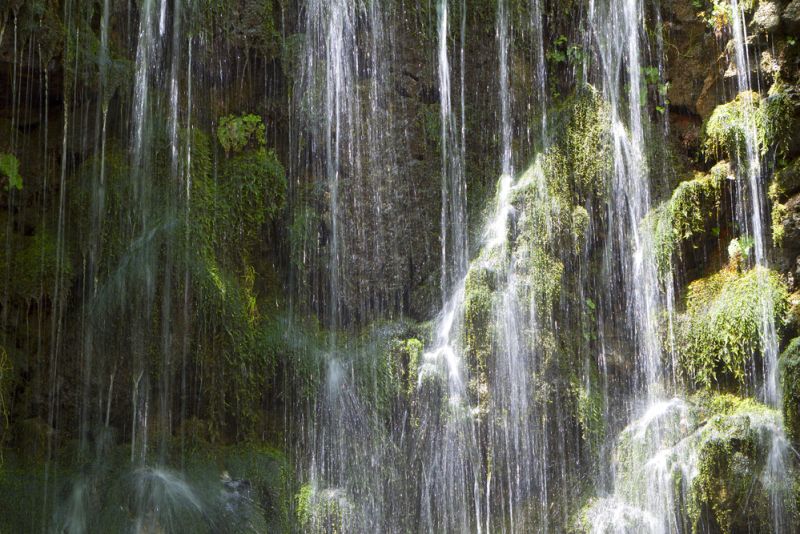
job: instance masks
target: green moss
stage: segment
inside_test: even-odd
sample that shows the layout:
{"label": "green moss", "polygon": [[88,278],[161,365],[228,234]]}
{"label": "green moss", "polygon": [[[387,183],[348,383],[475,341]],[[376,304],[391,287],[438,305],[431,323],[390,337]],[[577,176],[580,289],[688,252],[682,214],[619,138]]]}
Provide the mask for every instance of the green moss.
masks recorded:
{"label": "green moss", "polygon": [[788,165],[775,173],[769,188],[768,195],[772,204],[771,219],[773,243],[777,246],[782,246],[785,233],[785,229],[784,222],[788,215],[788,210],[785,202],[793,195],[800,191],[800,158],[797,158]]}
{"label": "green moss", "polygon": [[[611,123],[609,107],[600,94],[592,86],[587,86],[585,92],[581,93],[574,105],[564,141],[565,155],[571,168],[572,180],[578,202],[586,196],[594,195],[603,198],[607,192],[607,180],[611,166]],[[557,185],[551,189],[558,189]]]}
{"label": "green moss", "polygon": [[785,430],[787,435],[796,448],[800,448],[800,336],[793,339],[780,357],[780,378],[783,392],[782,403]]}
{"label": "green moss", "polygon": [[[707,159],[714,159],[726,154],[730,159],[742,162],[746,160],[745,152],[746,148],[746,137],[748,130],[756,130],[755,120],[760,101],[758,93],[751,91],[739,93],[734,100],[716,107],[704,126],[704,151]],[[757,134],[757,139],[762,136]]]}
{"label": "green moss", "polygon": [[710,174],[696,173],[692,179],[680,183],[674,192],[668,204],[672,223],[672,230],[678,240],[685,240],[705,232],[709,219],[718,214],[719,210],[722,191],[722,183],[729,173],[727,165],[723,164],[715,167]]}
{"label": "green moss", "polygon": [[[227,144],[232,155],[219,162],[219,175],[213,176],[209,138],[199,130],[186,137],[191,140],[192,174],[188,227],[187,251],[195,304],[196,344],[195,356],[209,388],[202,416],[207,421],[209,438],[215,442],[231,431],[239,437],[258,436],[263,426],[263,396],[274,376],[283,350],[298,372],[313,372],[299,364],[306,361],[302,353],[286,348],[286,339],[281,331],[283,319],[278,314],[281,296],[280,282],[269,264],[253,264],[251,258],[257,257],[257,248],[263,240],[263,226],[282,213],[285,205],[286,181],[283,168],[273,151],[263,147],[243,150],[252,145],[263,145],[263,125],[259,120],[240,123],[234,117],[218,130],[221,144]],[[296,389],[304,392],[313,385],[304,383]],[[268,296],[270,306],[261,310],[259,299],[264,304]]]}
{"label": "green moss", "polygon": [[19,163],[16,157],[11,154],[0,153],[0,175],[4,175],[7,179],[6,190],[13,189],[22,190],[23,180],[19,173]]}
{"label": "green moss", "polygon": [[779,330],[784,323],[788,308],[787,291],[778,274],[762,267],[757,267],[743,273],[729,268],[690,284],[686,298],[686,312],[679,317],[677,346],[682,367],[691,380],[702,386],[725,385],[745,388],[748,369],[752,359],[762,353],[760,330],[764,303],[768,302],[776,326]]}
{"label": "green moss", "polygon": [[252,114],[244,114],[240,116],[230,115],[221,118],[217,130],[217,137],[226,154],[242,151],[248,144],[252,144],[256,147],[262,147],[266,144],[265,135],[265,126],[260,116]]}
{"label": "green moss", "polygon": [[587,445],[592,455],[597,456],[605,438],[606,426],[604,415],[604,400],[598,374],[592,372],[588,381],[572,381],[572,392],[576,399],[576,409],[577,419],[580,426],[582,438]]}
{"label": "green moss", "polygon": [[229,264],[231,258],[242,257],[259,242],[262,225],[275,219],[285,209],[287,184],[284,169],[274,150],[263,148],[244,151],[224,160],[220,164],[219,178],[215,179],[209,171],[208,142],[206,136],[197,136],[192,144],[193,162],[198,167],[193,173],[191,203],[191,232],[195,239],[199,238],[206,248],[218,255]]}
{"label": "green moss", "polygon": [[796,105],[785,84],[777,81],[770,87],[767,97],[761,101],[756,118],[756,124],[758,136],[758,141],[762,154],[766,154],[770,149],[775,148],[778,156],[782,158],[788,151],[791,140],[796,131]]}
{"label": "green moss", "polygon": [[695,173],[692,179],[681,182],[674,191],[670,199],[660,204],[649,213],[642,224],[650,234],[659,272],[664,274],[670,270],[673,256],[682,243],[692,243],[695,247],[697,238],[708,234],[709,226],[717,220],[719,214],[723,182],[730,172],[729,166],[723,162],[716,165],[709,174]]}
{"label": "green moss", "polygon": [[211,40],[223,41],[229,46],[255,50],[269,59],[276,57],[281,50],[281,36],[278,19],[280,12],[275,9],[275,2],[256,0],[199,0],[197,5],[193,7],[190,28],[192,33],[202,35]]}
{"label": "green moss", "polygon": [[[764,474],[772,442],[772,434],[778,426],[779,417],[775,411],[750,399],[744,399],[729,395],[711,396],[698,399],[701,408],[705,413],[705,424],[698,433],[699,442],[694,446],[698,452],[697,474],[692,481],[689,490],[687,509],[694,533],[710,526],[716,531],[727,533],[746,531],[751,532],[769,532],[771,527],[770,518],[770,491]],[[790,479],[792,472],[784,474]]]}
{"label": "green moss", "polygon": [[495,275],[490,271],[479,266],[473,265],[467,275],[465,285],[464,308],[464,345],[467,362],[475,375],[486,372],[486,364],[492,353],[493,336],[493,319],[494,291],[496,287]]}
{"label": "green moss", "polygon": [[608,177],[610,176],[612,147],[611,124],[609,108],[599,92],[591,86],[587,85],[561,105],[558,115],[558,123],[555,127],[555,131],[559,132],[554,145],[547,151],[543,165],[547,187],[551,197],[556,197],[565,202],[583,205],[586,199],[596,198],[603,199],[608,191]]}
{"label": "green moss", "polygon": [[[264,514],[266,531],[275,532],[288,532],[290,525],[289,503],[291,495],[288,490],[291,474],[290,467],[286,457],[281,451],[261,443],[244,443],[224,448],[215,454],[218,458],[222,458],[222,466],[232,480],[248,480],[252,493],[250,497],[257,506],[257,510]],[[232,519],[241,523],[244,518],[234,516]]]}
{"label": "green moss", "polygon": [[273,150],[260,149],[243,153],[223,162],[221,169],[221,193],[224,211],[218,212],[218,227],[226,233],[224,240],[234,239],[245,245],[252,245],[262,224],[278,215],[284,209],[287,184],[284,169]]}
{"label": "green moss", "polygon": [[351,516],[353,507],[343,490],[333,489],[320,490],[309,484],[304,484],[296,496],[297,508],[297,519],[303,531],[312,534],[342,534],[348,531],[348,520]]}
{"label": "green moss", "polygon": [[408,397],[412,396],[417,386],[420,360],[423,354],[424,348],[423,342],[415,338],[410,338],[406,339],[395,339],[390,342],[390,356],[391,360],[397,368],[397,373],[402,389]]}
{"label": "green moss", "polygon": [[69,287],[73,272],[69,256],[65,253],[59,254],[56,238],[49,230],[39,227],[32,236],[25,236],[13,235],[11,239],[13,252],[9,262],[0,262],[0,280],[8,276],[10,295],[24,301],[35,301],[41,297],[50,298],[57,284],[63,284],[63,287]]}

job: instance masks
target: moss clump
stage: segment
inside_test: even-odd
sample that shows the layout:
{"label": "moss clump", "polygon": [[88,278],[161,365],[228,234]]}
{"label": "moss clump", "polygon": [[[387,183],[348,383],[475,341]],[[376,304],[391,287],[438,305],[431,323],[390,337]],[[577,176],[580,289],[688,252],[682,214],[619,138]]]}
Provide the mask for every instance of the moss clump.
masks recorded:
{"label": "moss clump", "polygon": [[564,141],[565,155],[571,169],[572,181],[579,199],[593,194],[603,198],[607,191],[606,181],[611,167],[611,121],[609,107],[597,90],[589,86],[575,103],[571,114]]}
{"label": "moss clump", "polygon": [[[750,399],[736,397],[732,395],[707,395],[695,398],[706,422],[697,433],[698,441],[693,447],[697,450],[697,474],[690,483],[687,507],[688,515],[694,532],[698,532],[711,526],[712,530],[724,533],[741,532],[770,532],[770,488],[764,476],[774,433],[779,426],[779,416],[775,411]],[[788,480],[792,473],[785,473]]]}
{"label": "moss clump", "polygon": [[416,338],[411,338],[407,339],[395,339],[390,342],[390,358],[392,363],[397,369],[397,375],[407,396],[411,397],[416,388],[418,379],[420,360],[423,354],[424,348],[423,342]]}
{"label": "moss clump", "polygon": [[284,209],[287,184],[284,169],[273,150],[260,149],[243,153],[223,162],[221,170],[221,198],[217,199],[222,202],[218,214],[217,227],[225,233],[224,240],[241,238],[244,245],[253,245],[262,224],[278,215]]}
{"label": "moss clump", "polygon": [[731,173],[728,164],[723,162],[718,164],[708,174],[695,173],[692,179],[682,181],[674,191],[670,199],[653,209],[645,219],[644,225],[650,234],[659,272],[664,273],[670,269],[673,255],[683,242],[693,242],[694,239],[707,233],[709,225],[718,218],[722,193],[723,180]]}
{"label": "moss clump", "polygon": [[773,241],[776,246],[782,246],[785,234],[784,221],[788,215],[788,209],[785,203],[790,196],[800,191],[800,158],[797,158],[789,165],[775,173],[769,188],[768,195],[772,204],[771,219]]}
{"label": "moss clump", "polygon": [[494,274],[486,268],[474,265],[467,274],[465,285],[464,306],[464,331],[465,351],[468,364],[475,375],[485,372],[488,359],[491,355],[493,339],[493,319],[494,291],[496,287],[496,282]]}
{"label": "moss clump", "polygon": [[786,288],[777,273],[762,267],[756,267],[743,273],[731,267],[690,284],[686,298],[686,312],[679,317],[678,342],[680,362],[685,373],[696,383],[703,386],[723,385],[744,387],[752,358],[762,353],[761,329],[763,309],[766,304],[778,330],[783,325],[788,309],[788,296]]}
{"label": "moss clump", "polygon": [[607,180],[610,174],[612,147],[610,109],[601,94],[591,86],[587,86],[563,104],[565,109],[561,120],[565,122],[561,135],[557,138],[555,146],[548,151],[544,165],[547,187],[551,195],[569,202],[581,205],[588,198],[604,198],[607,192]]}
{"label": "moss clump", "polygon": [[68,288],[73,271],[70,260],[65,251],[59,254],[56,237],[47,229],[39,227],[32,236],[21,236],[14,234],[11,238],[13,251],[9,262],[0,262],[0,280],[5,280],[8,276],[9,286],[9,292],[11,296],[22,301],[34,301],[40,298],[49,298],[58,284]]}
{"label": "moss clump", "polygon": [[576,412],[583,439],[593,456],[597,455],[605,437],[606,429],[604,414],[604,400],[598,374],[595,372],[590,375],[590,380],[583,382],[574,379],[572,386],[572,393],[576,399]]}
{"label": "moss clump", "polygon": [[793,339],[780,357],[780,376],[783,394],[782,403],[785,431],[796,448],[800,448],[800,336]]}
{"label": "moss clump", "polygon": [[230,115],[221,118],[217,130],[217,137],[226,154],[242,151],[248,144],[252,144],[257,147],[262,147],[266,144],[265,135],[265,126],[260,116],[252,114],[244,114],[240,116]]}
{"label": "moss clump", "polygon": [[770,87],[767,97],[761,101],[756,118],[756,124],[758,136],[757,140],[761,150],[764,154],[773,147],[779,156],[785,155],[789,149],[789,144],[796,130],[795,112],[797,107],[785,84],[778,81]]}
{"label": "moss clump", "polygon": [[6,190],[14,189],[21,190],[23,182],[19,172],[19,163],[16,157],[11,154],[0,153],[0,175],[4,175],[8,181],[5,186]]}
{"label": "moss clump", "polygon": [[760,100],[758,93],[751,91],[739,93],[734,100],[716,107],[704,126],[704,151],[707,159],[717,158],[724,154],[737,161],[745,161],[746,138],[749,131],[755,131],[756,125],[755,120]]}
{"label": "moss clump", "polygon": [[279,12],[276,11],[274,2],[257,0],[199,0],[198,4],[192,9],[191,28],[194,33],[201,34],[209,40],[221,42],[228,46],[257,51],[268,59],[276,57],[281,51],[281,37],[278,21]]}
{"label": "moss clump", "polygon": [[296,495],[297,509],[297,519],[303,531],[312,534],[342,534],[348,531],[348,523],[353,511],[353,506],[342,489],[331,489],[319,490],[310,484],[304,484]]}

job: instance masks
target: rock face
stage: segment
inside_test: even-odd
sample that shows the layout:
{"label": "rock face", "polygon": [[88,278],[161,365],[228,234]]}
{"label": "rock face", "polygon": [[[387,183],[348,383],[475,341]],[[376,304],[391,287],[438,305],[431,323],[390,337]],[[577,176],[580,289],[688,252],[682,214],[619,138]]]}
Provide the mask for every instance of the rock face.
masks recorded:
{"label": "rock face", "polygon": [[781,268],[790,275],[790,282],[794,290],[797,289],[800,282],[800,194],[794,194],[785,204],[786,209],[785,214],[780,223],[784,230],[784,235],[782,245],[780,252]]}
{"label": "rock face", "polygon": [[702,121],[707,118],[722,98],[722,65],[720,61],[720,52],[713,33],[697,14],[691,3],[680,0],[673,0],[668,7],[669,17],[664,18],[669,41],[674,44],[666,49],[666,76],[669,83],[667,95],[670,103],[670,118],[673,134],[682,150],[689,154],[696,154],[700,149]]}
{"label": "rock face", "polygon": [[793,32],[800,30],[800,0],[793,0],[785,8],[781,18],[788,31]]}
{"label": "rock face", "polygon": [[[603,495],[615,461],[621,494],[595,502],[587,529],[654,530],[664,511],[681,507],[679,530],[768,530],[764,469],[771,441],[779,441],[779,413],[756,403],[713,410],[691,397],[696,390],[731,390],[753,396],[761,375],[763,298],[741,220],[748,187],[742,177],[746,111],[754,111],[764,182],[773,179],[770,261],[775,324],[783,327],[786,293],[800,289],[800,132],[795,121],[800,100],[800,0],[763,0],[745,9],[756,92],[737,97],[728,0],[667,0],[645,3],[629,43],[641,39],[641,89],[617,82],[632,71],[623,54],[600,51],[602,20],[587,21],[587,2],[516,0],[446,0],[451,10],[446,46],[457,138],[443,155],[437,0],[205,0],[193,2],[173,30],[165,21],[187,2],[12,0],[0,6],[0,180],[12,179],[6,153],[18,160],[23,188],[0,188],[0,458],[11,448],[41,466],[49,455],[72,455],[73,442],[86,443],[94,424],[116,429],[116,445],[160,453],[175,439],[179,460],[195,458],[223,516],[258,531],[460,531],[420,525],[419,465],[442,458],[425,476],[462,471],[440,455],[472,421],[475,425],[476,504],[528,516],[514,527],[490,514],[493,530],[560,530],[590,495]],[[465,281],[463,311],[455,317],[453,347],[432,356],[429,323],[441,309],[442,170],[462,155],[472,262]],[[653,292],[653,346],[678,340],[663,351],[657,381],[680,399],[669,401],[649,420],[630,424],[632,407],[650,377],[638,376],[636,304],[621,282],[645,250],[658,256]],[[305,21],[308,6],[326,10],[333,4],[349,15],[346,88],[319,108],[336,62]],[[795,317],[782,340],[785,420],[790,437],[800,449],[800,368]],[[0,532],[44,531],[10,518],[9,496],[27,469],[22,461],[0,466]],[[139,19],[146,6],[164,7],[162,29],[153,32],[152,64],[139,70]],[[291,467],[271,453],[239,455],[215,466],[222,444],[248,442],[294,447]],[[331,199],[330,110],[350,106],[343,115],[337,201]],[[441,409],[453,400],[449,357],[461,356],[470,411]],[[398,319],[415,323],[386,352],[370,337]],[[148,126],[147,173],[139,169],[131,136],[135,119]],[[642,142],[619,145],[633,130],[626,99],[641,95]],[[481,232],[500,193],[509,195],[491,239]],[[103,6],[111,8],[108,57],[100,52]],[[408,520],[349,530],[354,516]],[[510,8],[506,47],[500,47],[500,5]],[[230,146],[230,137],[254,126],[260,135]],[[459,485],[446,483],[423,488],[436,499]],[[458,419],[458,430],[440,440],[435,427]],[[499,163],[508,126],[511,172]],[[500,50],[507,51],[508,83],[500,82]],[[88,486],[104,489],[108,481],[90,476]],[[322,481],[300,487],[296,474]],[[133,106],[149,90],[145,113]],[[658,501],[642,501],[653,487]]]}

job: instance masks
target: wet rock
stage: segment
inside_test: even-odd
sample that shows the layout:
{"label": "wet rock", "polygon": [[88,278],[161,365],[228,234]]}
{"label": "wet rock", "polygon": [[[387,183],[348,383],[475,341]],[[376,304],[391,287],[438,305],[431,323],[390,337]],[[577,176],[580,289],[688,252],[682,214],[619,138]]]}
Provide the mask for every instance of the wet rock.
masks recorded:
{"label": "wet rock", "polygon": [[780,24],[780,8],[776,2],[769,1],[767,2],[760,3],[753,17],[752,24],[756,31],[766,33],[771,33],[776,31]]}
{"label": "wet rock", "polygon": [[800,244],[800,193],[791,197],[785,204],[785,212],[781,222],[783,229],[783,238],[778,265],[782,272],[786,272],[788,276],[790,288],[796,289],[800,283]]}
{"label": "wet rock", "polygon": [[796,31],[800,30],[800,0],[794,0],[787,5],[781,17],[783,22],[786,27],[785,29],[789,31]]}
{"label": "wet rock", "polygon": [[800,337],[793,339],[780,358],[780,374],[783,391],[783,401],[782,405],[786,434],[791,440],[795,448],[800,447]]}

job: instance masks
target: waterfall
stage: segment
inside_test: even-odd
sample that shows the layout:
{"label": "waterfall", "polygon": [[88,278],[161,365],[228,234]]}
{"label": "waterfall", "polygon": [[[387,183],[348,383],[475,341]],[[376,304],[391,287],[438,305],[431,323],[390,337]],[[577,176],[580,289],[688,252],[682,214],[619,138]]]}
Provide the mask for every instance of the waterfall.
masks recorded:
{"label": "waterfall", "polygon": [[[756,130],[756,115],[753,101],[749,98],[744,98],[743,106],[744,154],[736,154],[739,159],[736,166],[738,177],[743,183],[746,194],[742,195],[742,226],[753,239],[755,265],[766,267],[768,262],[766,254],[767,239],[764,226],[766,201],[760,151]],[[764,364],[761,398],[764,402],[772,406],[778,406],[780,402],[780,394],[777,375],[778,359],[778,340],[772,312],[773,304],[770,300],[771,292],[763,291],[762,296],[761,332]],[[731,0],[731,25],[736,71],[736,85],[738,94],[752,91],[750,54],[747,43],[748,37],[744,22],[744,7],[735,0]]]}
{"label": "waterfall", "polygon": [[[450,0],[437,0],[437,17],[438,73],[440,100],[442,178],[441,247],[442,260],[441,273],[441,286],[444,303],[447,299],[453,287],[466,272],[467,255],[466,184],[464,177],[464,167],[462,135],[463,124],[459,125],[453,106],[451,82],[451,69],[449,56],[450,22]],[[462,96],[463,94],[463,71],[462,73]],[[461,12],[465,13],[463,3]],[[463,111],[463,95],[461,101]]]}
{"label": "waterfall", "polygon": [[[794,533],[795,487],[800,485],[793,409],[799,342],[778,353],[796,333],[796,246],[776,247],[769,231],[795,237],[798,108],[793,11],[781,1],[752,6],[742,0],[673,3],[619,0],[555,3],[538,0],[181,0],[16,2],[0,7],[0,324],[0,532],[293,532],[671,534],[707,530]],[[775,46],[755,62],[762,37]],[[772,75],[769,101],[756,98]],[[712,30],[726,56],[712,50]],[[717,58],[728,59],[727,73],[718,72]]]}
{"label": "waterfall", "polygon": [[[743,98],[744,155],[738,150],[736,166],[737,179],[744,182],[741,211],[743,215],[742,226],[753,238],[755,268],[768,266],[766,231],[764,227],[766,199],[760,149],[756,129],[756,114],[752,98]],[[774,430],[765,474],[770,492],[773,533],[791,532],[791,512],[785,503],[790,503],[790,488],[782,480],[790,461],[790,446],[781,426]],[[779,343],[773,310],[772,292],[765,290],[760,292],[760,322],[759,329],[763,372],[760,396],[764,403],[774,407],[780,406],[781,398],[778,376]],[[736,86],[739,94],[752,91],[750,53],[748,46],[748,36],[744,21],[744,7],[736,0],[731,0],[731,25],[736,71]],[[759,269],[759,284],[767,288],[767,269]]]}

